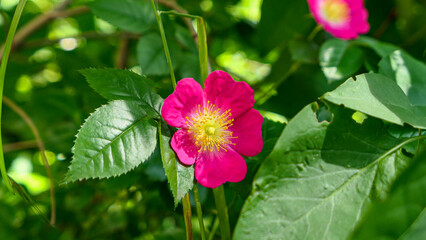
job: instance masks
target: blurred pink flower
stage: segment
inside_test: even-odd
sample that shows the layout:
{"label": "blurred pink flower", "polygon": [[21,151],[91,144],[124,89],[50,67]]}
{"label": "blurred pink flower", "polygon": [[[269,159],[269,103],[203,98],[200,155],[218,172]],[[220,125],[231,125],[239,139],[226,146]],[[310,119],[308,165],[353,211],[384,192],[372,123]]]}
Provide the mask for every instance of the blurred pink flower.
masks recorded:
{"label": "blurred pink flower", "polygon": [[368,32],[370,27],[368,21],[368,12],[365,8],[363,0],[308,0],[309,7],[317,23],[323,26],[326,31],[330,33],[335,37],[347,40],[357,38],[359,34],[364,34]]}
{"label": "blurred pink flower", "polygon": [[234,81],[228,73],[221,71],[213,71],[206,80],[204,92],[200,84],[191,78],[186,78],[179,81],[174,92],[165,99],[161,112],[163,118],[170,125],[180,129],[172,136],[171,145],[182,164],[191,165],[195,163],[195,177],[199,183],[205,187],[214,188],[219,186],[227,181],[232,182],[238,182],[244,180],[247,170],[247,164],[241,155],[248,156],[254,156],[260,153],[263,147],[261,129],[263,118],[258,111],[252,108],[254,104],[254,92],[247,83]]}

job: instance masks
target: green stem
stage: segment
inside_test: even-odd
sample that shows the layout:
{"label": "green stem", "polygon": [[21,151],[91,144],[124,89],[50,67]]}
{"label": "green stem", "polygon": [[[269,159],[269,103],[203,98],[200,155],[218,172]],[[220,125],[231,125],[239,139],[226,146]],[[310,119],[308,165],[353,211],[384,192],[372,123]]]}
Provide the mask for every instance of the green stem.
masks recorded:
{"label": "green stem", "polygon": [[193,188],[193,190],[195,198],[196,207],[199,224],[201,232],[201,238],[202,240],[206,240],[207,238],[205,231],[205,227],[204,226],[202,210],[199,198],[198,187],[196,182],[195,181]]}
{"label": "green stem", "polygon": [[197,19],[201,17],[198,16],[189,14],[180,13],[173,10],[169,11],[159,11],[159,14],[176,15],[175,16],[185,17],[193,19]]}
{"label": "green stem", "polygon": [[38,129],[32,120],[26,112],[10,99],[6,97],[3,97],[3,102],[22,118],[26,122],[29,127],[35,138],[40,151],[40,154],[48,176],[50,184],[50,189],[51,211],[51,215],[50,224],[54,227],[56,220],[56,207],[55,192],[53,178],[51,170],[45,153],[45,148]]}
{"label": "green stem", "polygon": [[213,240],[214,237],[217,229],[219,226],[219,219],[217,216],[215,220],[212,228],[209,235],[208,240]]}
{"label": "green stem", "polygon": [[317,25],[312,31],[309,35],[307,39],[309,43],[310,42],[315,38],[315,37],[317,33],[321,30],[322,30],[323,27],[321,25]]}
{"label": "green stem", "polygon": [[204,86],[205,79],[207,78],[209,73],[208,64],[208,55],[207,38],[206,27],[205,22],[203,18],[199,17],[197,20],[197,24],[198,42],[199,59],[201,71],[201,77],[202,85]]}
{"label": "green stem", "polygon": [[176,81],[175,77],[172,63],[168,46],[162,21],[160,14],[157,10],[155,5],[154,0],[151,0],[151,4],[154,11],[154,12],[158,26],[161,36],[163,44],[166,57],[170,73],[170,76],[172,81],[173,89],[176,89]]}
{"label": "green stem", "polygon": [[184,219],[185,223],[186,233],[187,240],[191,240],[193,239],[192,226],[192,216],[190,200],[188,192],[182,200],[183,208]]}
{"label": "green stem", "polygon": [[[17,27],[18,23],[23,11],[26,1],[27,0],[20,0],[16,8],[11,24],[6,40],[3,56],[1,63],[0,70],[0,99],[4,98],[3,97],[3,93],[5,77],[6,69],[11,48],[13,40]],[[3,179],[8,189],[13,193],[13,190],[9,179],[7,173],[4,160],[3,148],[1,134],[1,126],[0,128],[0,168]],[[1,125],[1,120],[2,104],[0,100],[0,127]]]}
{"label": "green stem", "polygon": [[221,185],[218,187],[213,189],[213,192],[218,213],[218,217],[219,219],[222,238],[222,240],[230,240],[231,238],[230,228],[229,221],[227,206],[225,196],[223,185]]}
{"label": "green stem", "polygon": [[206,26],[204,18],[199,16],[181,13],[179,13],[175,11],[160,11],[160,14],[174,15],[177,16],[191,18],[191,19],[195,19],[197,23],[197,38],[198,38],[197,42],[199,54],[199,59],[201,71],[201,80],[203,87],[204,85],[205,79],[207,78],[209,73],[208,54],[207,35]]}

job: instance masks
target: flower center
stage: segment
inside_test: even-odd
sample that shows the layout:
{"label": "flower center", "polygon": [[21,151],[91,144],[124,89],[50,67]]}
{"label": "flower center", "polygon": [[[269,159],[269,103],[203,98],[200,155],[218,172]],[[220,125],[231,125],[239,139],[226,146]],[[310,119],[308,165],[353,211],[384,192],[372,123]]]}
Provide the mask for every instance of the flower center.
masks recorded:
{"label": "flower center", "polygon": [[346,20],[349,16],[349,10],[350,10],[347,4],[347,3],[342,0],[325,0],[322,5],[321,10],[323,11],[321,11],[324,17],[331,22],[340,23]]}
{"label": "flower center", "polygon": [[233,132],[228,129],[233,125],[234,119],[232,118],[231,109],[225,110],[227,111],[222,111],[209,101],[208,101],[206,106],[202,107],[198,104],[198,108],[195,113],[191,118],[187,117],[185,118],[187,119],[186,123],[188,127],[188,131],[194,136],[195,140],[195,144],[200,147],[199,152],[209,150],[207,151],[213,152],[213,150],[219,151],[221,150],[227,151],[227,146],[231,144],[232,145],[236,144],[231,142],[232,138],[238,138],[233,136]]}

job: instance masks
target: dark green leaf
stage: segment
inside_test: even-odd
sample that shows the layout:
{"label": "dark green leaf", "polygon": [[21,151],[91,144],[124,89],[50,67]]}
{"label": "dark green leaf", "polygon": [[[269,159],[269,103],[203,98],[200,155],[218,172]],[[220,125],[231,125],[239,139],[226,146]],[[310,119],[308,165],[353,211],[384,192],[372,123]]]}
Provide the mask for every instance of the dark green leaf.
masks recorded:
{"label": "dark green leaf", "polygon": [[73,152],[74,154],[72,162],[64,181],[66,183],[84,179],[95,178],[108,178],[114,176],[118,176],[131,170],[146,160],[152,154],[155,149],[157,138],[157,124],[152,118],[153,113],[151,109],[135,101],[130,101],[116,100],[97,109],[86,121],[78,133]]}
{"label": "dark green leaf", "polygon": [[163,101],[161,97],[152,91],[151,87],[152,85],[149,80],[133,72],[125,70],[115,69],[84,69],[80,71],[85,77],[88,82],[93,89],[105,98],[109,100],[135,100],[153,108],[159,114]]}
{"label": "dark green leaf", "polygon": [[322,70],[325,75],[330,82],[333,81],[344,79],[357,72],[363,63],[363,51],[358,47],[352,44],[351,42],[338,39],[331,39],[326,42],[321,46],[319,55],[319,59]]}
{"label": "dark green leaf", "polygon": [[171,148],[170,144],[171,138],[171,133],[167,126],[164,123],[163,126],[159,123],[160,145],[161,157],[163,162],[163,166],[173,194],[175,206],[175,208],[188,191],[192,189],[194,180],[194,166],[185,166],[179,162],[175,153]]}
{"label": "dark green leaf", "polygon": [[148,1],[132,0],[99,0],[88,3],[88,5],[93,13],[104,20],[112,24],[117,26],[122,29],[130,32],[141,33],[147,30],[152,27],[155,22],[155,17],[151,6]]}
{"label": "dark green leaf", "polygon": [[376,39],[364,36],[360,36],[357,40],[353,41],[353,45],[354,44],[367,47],[372,49],[382,58],[388,55],[397,50],[401,50],[397,46],[387,43],[378,41]]}
{"label": "dark green leaf", "polygon": [[426,198],[424,191],[426,188],[426,151],[423,151],[417,158],[411,167],[395,183],[389,197],[386,201],[374,201],[372,210],[367,216],[355,233],[352,239],[413,239],[424,239],[426,236]]}
{"label": "dark green leaf", "polygon": [[254,36],[254,40],[261,52],[264,54],[294,37],[295,35],[305,33],[313,23],[313,19],[308,16],[309,11],[307,3],[305,1],[293,0],[287,0],[284,5],[281,0],[264,0],[262,4],[261,13],[261,19],[257,27],[257,31]]}
{"label": "dark green leaf", "polygon": [[364,215],[372,198],[384,199],[394,179],[411,160],[400,151],[384,154],[401,142],[397,139],[387,135],[383,122],[373,118],[369,118],[361,125],[355,122],[351,117],[353,112],[341,107],[335,107],[332,111],[333,119],[331,123],[326,121],[318,122],[316,112],[319,107],[315,104],[307,106],[289,122],[271,153],[262,165],[254,180],[253,191],[244,206],[234,234],[235,239],[269,239],[345,239],[352,233],[353,229]]}
{"label": "dark green leaf", "polygon": [[327,93],[322,97],[326,100],[336,104],[341,104],[347,107],[390,122],[401,125],[408,123],[414,127],[426,129],[426,106],[418,106],[408,98],[398,85],[392,80],[382,75],[370,73],[368,74],[357,75],[356,80],[349,79],[335,90]]}
{"label": "dark green leaf", "polygon": [[[139,41],[137,47],[137,54],[138,60],[144,74],[149,75],[165,75],[169,74],[169,70],[163,45],[160,35],[155,33],[151,33],[142,37]],[[169,48],[172,61],[174,69],[176,68],[178,63],[177,59],[178,53],[180,49],[174,42],[169,41]]]}
{"label": "dark green leaf", "polygon": [[388,56],[382,59],[379,64],[379,72],[384,75],[387,76],[395,81],[408,97],[411,103],[416,106],[426,106],[426,65],[422,62],[415,59],[403,51],[397,50]]}

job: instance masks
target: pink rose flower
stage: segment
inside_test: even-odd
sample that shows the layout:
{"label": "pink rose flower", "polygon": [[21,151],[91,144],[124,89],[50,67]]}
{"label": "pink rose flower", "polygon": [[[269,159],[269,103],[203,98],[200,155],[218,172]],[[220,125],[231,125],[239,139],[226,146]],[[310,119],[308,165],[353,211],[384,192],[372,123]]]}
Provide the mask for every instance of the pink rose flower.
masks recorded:
{"label": "pink rose flower", "polygon": [[368,32],[370,27],[368,21],[368,12],[365,8],[363,0],[308,0],[309,7],[317,23],[323,26],[326,31],[330,33],[335,37],[347,40],[357,38],[359,34],[364,34]]}
{"label": "pink rose flower", "polygon": [[261,129],[263,118],[259,112],[252,108],[254,104],[254,91],[246,82],[236,82],[228,73],[221,71],[213,71],[206,80],[204,92],[200,84],[191,78],[186,78],[179,81],[174,92],[165,99],[161,112],[163,118],[170,125],[180,129],[172,136],[171,145],[181,162],[186,165],[195,164],[195,177],[202,186],[210,188],[215,188],[226,182],[238,182],[244,180],[247,170],[247,164],[241,155],[248,156],[254,156],[260,153],[263,147],[263,143]]}

